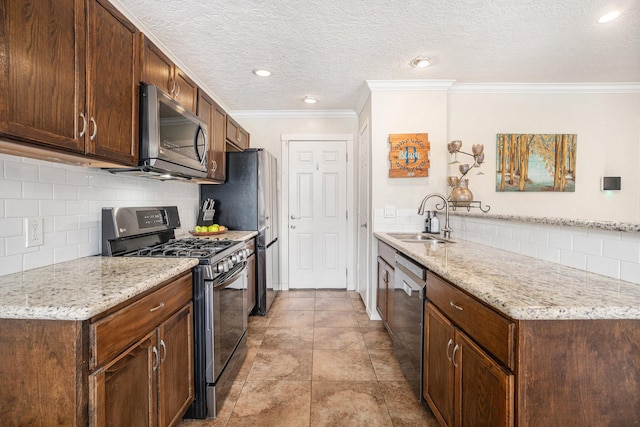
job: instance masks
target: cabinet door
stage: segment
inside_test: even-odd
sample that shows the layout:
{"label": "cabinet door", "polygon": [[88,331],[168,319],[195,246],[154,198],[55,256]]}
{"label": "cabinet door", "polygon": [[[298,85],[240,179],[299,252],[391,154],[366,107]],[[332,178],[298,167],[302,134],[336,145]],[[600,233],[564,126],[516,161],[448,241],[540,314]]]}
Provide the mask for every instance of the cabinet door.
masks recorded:
{"label": "cabinet door", "polygon": [[394,300],[395,278],[395,269],[388,264],[386,264],[387,275],[386,292],[386,306],[385,323],[390,335],[393,331],[393,322]]}
{"label": "cabinet door", "polygon": [[378,272],[376,294],[376,308],[379,314],[384,322],[386,319],[386,306],[388,275],[388,270],[386,267],[386,262],[380,257],[378,257]]}
{"label": "cabinet door", "polygon": [[0,96],[0,133],[14,138],[37,142],[49,146],[84,153],[85,141],[82,134],[85,105],[85,9],[83,0],[57,0],[46,2],[1,1],[0,7],[0,92],[6,96]]}
{"label": "cabinet door", "polygon": [[452,325],[432,304],[428,304],[425,310],[424,325],[425,330],[424,345],[423,396],[442,425],[453,426],[454,394],[454,366],[451,359],[454,347],[454,329]]}
{"label": "cabinet door", "polygon": [[247,131],[246,131],[242,128],[238,128],[237,142],[238,146],[242,149],[246,149],[249,148],[249,135]]}
{"label": "cabinet door", "polygon": [[143,36],[142,59],[142,64],[141,81],[149,85],[155,85],[163,91],[171,95],[175,87],[175,83],[173,79],[173,62],[158,48],[147,38]]}
{"label": "cabinet door", "polygon": [[159,362],[158,353],[156,347],[156,332],[155,330],[132,346],[112,362],[89,377],[90,397],[90,425],[98,427],[107,426],[157,426],[157,391],[156,372]]}
{"label": "cabinet door", "polygon": [[211,141],[213,149],[212,162],[212,167],[210,170],[212,174],[211,178],[221,181],[226,180],[226,159],[225,150],[226,144],[225,140],[226,126],[226,122],[227,116],[225,111],[216,104],[214,104],[213,115],[213,126],[212,141]]}
{"label": "cabinet door", "polygon": [[455,339],[457,347],[454,362],[456,366],[455,382],[456,386],[456,426],[488,427],[514,426],[514,376],[503,369],[488,355],[474,343],[463,333],[457,330]]}
{"label": "cabinet door", "polygon": [[190,304],[174,315],[158,328],[158,347],[160,362],[158,371],[159,375],[159,426],[170,426],[177,425],[193,400],[194,394],[193,361],[193,315],[192,304]]}
{"label": "cabinet door", "polygon": [[174,67],[174,79],[176,83],[176,88],[173,95],[177,102],[186,108],[195,113],[196,111],[198,95],[198,88],[194,81],[190,78],[181,70],[177,67]]}
{"label": "cabinet door", "polygon": [[247,268],[246,272],[247,276],[247,313],[251,312],[255,306],[256,302],[256,266],[255,253],[252,253],[247,260]]}
{"label": "cabinet door", "polygon": [[88,4],[88,43],[87,70],[88,120],[87,133],[89,137],[86,151],[97,156],[127,164],[133,165],[137,163],[138,141],[139,53],[139,45],[140,35],[136,27],[127,20],[105,0],[90,0]]}

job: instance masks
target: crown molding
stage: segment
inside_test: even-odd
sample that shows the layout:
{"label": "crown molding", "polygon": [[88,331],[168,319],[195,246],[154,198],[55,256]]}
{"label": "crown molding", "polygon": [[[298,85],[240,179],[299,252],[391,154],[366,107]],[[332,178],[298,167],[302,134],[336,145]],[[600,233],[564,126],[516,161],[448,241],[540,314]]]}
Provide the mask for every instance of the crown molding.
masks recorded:
{"label": "crown molding", "polygon": [[458,93],[481,94],[518,94],[542,94],[557,93],[561,94],[590,93],[640,93],[640,82],[630,82],[626,83],[455,83],[448,92],[454,94]]}
{"label": "crown molding", "polygon": [[235,118],[266,118],[270,119],[295,118],[356,118],[358,114],[353,110],[235,110],[228,113]]}
{"label": "crown molding", "polygon": [[400,91],[415,90],[448,91],[454,84],[456,80],[438,80],[434,79],[430,80],[420,80],[417,79],[413,80],[366,80],[366,84],[371,92],[378,91]]}

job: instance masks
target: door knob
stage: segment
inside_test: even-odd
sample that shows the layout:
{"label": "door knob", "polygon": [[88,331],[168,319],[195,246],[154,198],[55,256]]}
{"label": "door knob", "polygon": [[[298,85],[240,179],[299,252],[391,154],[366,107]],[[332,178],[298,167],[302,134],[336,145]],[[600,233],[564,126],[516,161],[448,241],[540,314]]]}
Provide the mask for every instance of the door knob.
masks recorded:
{"label": "door knob", "polygon": [[362,228],[367,228],[367,223],[364,223],[359,226]]}
{"label": "door knob", "polygon": [[295,225],[291,225],[290,227],[291,229],[295,229],[296,228]]}
{"label": "door knob", "polygon": [[293,220],[300,218],[295,216],[296,215],[292,215],[289,217]]}

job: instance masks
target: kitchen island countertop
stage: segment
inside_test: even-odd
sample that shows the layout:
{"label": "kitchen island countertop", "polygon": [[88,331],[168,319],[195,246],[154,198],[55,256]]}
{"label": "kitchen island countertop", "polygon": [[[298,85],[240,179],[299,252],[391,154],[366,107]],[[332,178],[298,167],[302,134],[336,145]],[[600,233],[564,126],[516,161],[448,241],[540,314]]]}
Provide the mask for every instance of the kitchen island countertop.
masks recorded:
{"label": "kitchen island countertop", "polygon": [[388,244],[497,310],[514,319],[556,320],[561,319],[640,319],[640,285],[608,277],[467,241],[454,239],[454,243],[407,243],[393,237],[388,233],[375,232],[374,236]]}
{"label": "kitchen island countertop", "polygon": [[86,320],[189,270],[198,264],[198,260],[194,258],[140,258],[92,256],[3,276],[0,276],[0,318],[31,319]]}

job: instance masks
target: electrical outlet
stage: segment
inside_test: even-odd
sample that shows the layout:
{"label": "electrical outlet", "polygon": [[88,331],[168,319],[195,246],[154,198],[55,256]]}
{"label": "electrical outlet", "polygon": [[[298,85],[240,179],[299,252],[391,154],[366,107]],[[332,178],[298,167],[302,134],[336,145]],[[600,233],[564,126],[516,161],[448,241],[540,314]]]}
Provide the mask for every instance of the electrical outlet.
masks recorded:
{"label": "electrical outlet", "polygon": [[394,206],[384,206],[384,217],[387,218],[395,218],[396,216],[396,207]]}
{"label": "electrical outlet", "polygon": [[32,218],[24,218],[24,222],[26,239],[26,247],[31,247],[43,245],[43,218],[39,217],[34,217]]}

